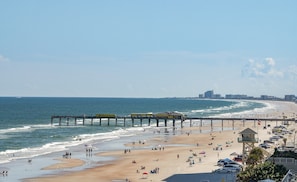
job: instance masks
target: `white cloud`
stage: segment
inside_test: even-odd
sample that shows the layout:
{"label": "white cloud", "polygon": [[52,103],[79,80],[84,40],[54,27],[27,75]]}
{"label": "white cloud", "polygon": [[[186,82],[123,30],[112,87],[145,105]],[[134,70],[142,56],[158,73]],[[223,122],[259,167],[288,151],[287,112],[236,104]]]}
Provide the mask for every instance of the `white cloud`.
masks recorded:
{"label": "white cloud", "polygon": [[283,77],[283,72],[277,69],[275,60],[272,58],[265,58],[265,59],[260,61],[258,60],[250,59],[247,64],[246,64],[242,70],[242,75],[245,77],[257,78],[262,77],[272,77],[279,78]]}
{"label": "white cloud", "polygon": [[0,63],[3,62],[8,62],[9,60],[9,59],[0,54]]}
{"label": "white cloud", "polygon": [[275,60],[274,62],[273,58],[266,58],[265,60],[268,64],[269,65],[274,66],[275,64]]}
{"label": "white cloud", "polygon": [[297,65],[291,65],[288,69],[287,73],[290,79],[295,80],[297,80]]}

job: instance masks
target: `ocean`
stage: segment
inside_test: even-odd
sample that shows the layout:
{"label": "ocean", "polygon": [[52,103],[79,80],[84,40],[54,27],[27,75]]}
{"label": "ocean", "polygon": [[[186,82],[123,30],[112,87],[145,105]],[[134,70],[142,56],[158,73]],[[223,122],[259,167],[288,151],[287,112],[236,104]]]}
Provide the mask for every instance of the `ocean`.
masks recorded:
{"label": "ocean", "polygon": [[[7,97],[0,97],[0,171],[5,170],[9,170],[9,175],[3,175],[0,181],[18,181],[24,178],[34,177],[46,174],[51,174],[54,172],[42,171],[39,169],[55,162],[51,160],[53,156],[59,156],[67,151],[77,152],[77,157],[86,158],[82,155],[85,145],[92,146],[96,152],[106,151],[124,148],[123,143],[130,141],[135,138],[140,139],[150,138],[152,132],[142,132],[145,130],[155,130],[156,126],[143,125],[142,128],[139,124],[135,127],[119,125],[102,126],[96,125],[58,126],[57,124],[51,125],[51,116],[58,115],[94,116],[98,113],[103,113],[114,114],[118,116],[128,116],[132,113],[150,113],[173,112],[179,112],[191,117],[234,116],[240,116],[263,113],[264,111],[273,107],[266,103],[242,100],[210,100],[191,98],[53,98],[25,97],[21,98]],[[87,167],[95,165],[95,161],[109,159],[97,157],[93,157],[89,162]],[[31,165],[19,165],[25,163],[29,159],[33,159],[35,166]],[[71,170],[78,170],[83,168],[81,167]],[[16,175],[10,175],[12,173],[19,173]]]}

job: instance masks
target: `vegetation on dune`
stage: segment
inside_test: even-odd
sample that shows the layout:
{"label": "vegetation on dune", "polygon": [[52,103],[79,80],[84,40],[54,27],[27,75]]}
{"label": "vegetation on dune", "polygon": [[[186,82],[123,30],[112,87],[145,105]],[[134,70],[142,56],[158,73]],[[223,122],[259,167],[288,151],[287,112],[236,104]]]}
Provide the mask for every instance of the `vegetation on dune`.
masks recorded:
{"label": "vegetation on dune", "polygon": [[247,168],[243,171],[240,173],[238,175],[239,180],[243,182],[255,182],[261,180],[269,179],[277,181],[281,181],[287,172],[287,169],[282,165],[277,165],[271,162],[267,162],[269,161],[253,166],[247,166]]}
{"label": "vegetation on dune", "polygon": [[239,181],[246,182],[255,182],[261,180],[269,179],[277,181],[281,181],[283,177],[284,177],[288,170],[282,165],[278,165],[268,161],[264,162],[265,163],[262,162],[264,158],[263,152],[261,148],[256,147],[252,150],[251,151],[248,157],[247,162],[247,166],[244,171],[240,172],[237,177]]}
{"label": "vegetation on dune", "polygon": [[252,149],[247,159],[246,164],[250,166],[254,166],[258,164],[262,163],[263,159],[264,159],[264,155],[262,149],[258,147],[257,147],[253,149]]}

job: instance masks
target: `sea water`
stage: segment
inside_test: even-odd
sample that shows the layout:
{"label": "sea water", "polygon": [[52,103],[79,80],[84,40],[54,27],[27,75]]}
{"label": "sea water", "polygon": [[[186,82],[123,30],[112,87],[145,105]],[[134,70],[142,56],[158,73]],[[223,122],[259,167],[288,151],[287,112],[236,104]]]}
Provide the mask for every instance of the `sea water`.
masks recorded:
{"label": "sea water", "polygon": [[[259,113],[271,108],[272,106],[266,103],[252,101],[238,100],[208,100],[192,98],[36,98],[23,97],[25,98],[0,97],[0,172],[3,170],[8,170],[10,174],[0,177],[0,181],[17,181],[24,178],[35,177],[41,175],[54,173],[56,171],[44,171],[40,169],[56,162],[51,159],[61,155],[67,151],[72,151],[76,158],[80,158],[86,161],[86,165],[72,169],[70,170],[76,170],[97,165],[98,161],[110,160],[108,157],[88,156],[83,152],[86,146],[91,145],[95,152],[98,152],[123,149],[125,143],[135,140],[143,140],[152,137],[152,130],[160,130],[154,125],[149,126],[145,123],[141,128],[139,122],[136,127],[129,126],[125,128],[122,122],[116,127],[113,123],[109,126],[89,125],[65,126],[51,125],[51,116],[55,115],[72,116],[93,116],[99,113],[103,113],[114,114],[118,116],[128,116],[132,113],[149,113],[172,112],[179,112],[190,117],[234,116],[245,117],[245,115]],[[28,164],[28,159],[33,159],[34,162]]]}

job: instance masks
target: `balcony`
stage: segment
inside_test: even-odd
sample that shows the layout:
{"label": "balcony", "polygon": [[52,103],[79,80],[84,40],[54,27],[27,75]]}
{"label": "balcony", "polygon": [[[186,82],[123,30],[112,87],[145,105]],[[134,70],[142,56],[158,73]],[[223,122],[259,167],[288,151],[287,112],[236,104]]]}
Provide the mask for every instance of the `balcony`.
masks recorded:
{"label": "balcony", "polygon": [[240,143],[247,142],[254,143],[258,143],[258,138],[252,138],[244,137],[246,138],[238,137],[238,142]]}

